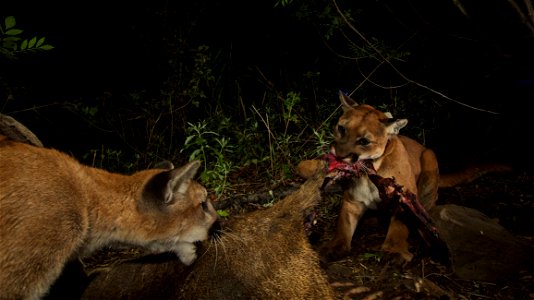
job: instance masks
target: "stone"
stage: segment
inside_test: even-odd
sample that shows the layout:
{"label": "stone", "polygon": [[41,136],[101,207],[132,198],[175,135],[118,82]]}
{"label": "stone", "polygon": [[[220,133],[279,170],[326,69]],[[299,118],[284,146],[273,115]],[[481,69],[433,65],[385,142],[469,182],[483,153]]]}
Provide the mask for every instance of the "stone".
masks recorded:
{"label": "stone", "polygon": [[452,268],[458,277],[465,280],[470,280],[494,282],[507,279],[517,274],[529,261],[533,251],[498,223],[479,211],[471,208],[450,204],[445,205],[439,205],[430,210],[430,214],[439,231],[440,237],[448,246],[451,258]]}

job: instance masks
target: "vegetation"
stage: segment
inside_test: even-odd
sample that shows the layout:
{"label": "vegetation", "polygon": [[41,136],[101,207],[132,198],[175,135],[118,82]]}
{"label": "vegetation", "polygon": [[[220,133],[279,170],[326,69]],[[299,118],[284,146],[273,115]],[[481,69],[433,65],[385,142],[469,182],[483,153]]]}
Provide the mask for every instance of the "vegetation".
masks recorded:
{"label": "vegetation", "polygon": [[[201,159],[204,163],[204,169],[200,177],[203,183],[220,195],[230,186],[229,177],[243,168],[255,169],[266,182],[274,183],[293,177],[293,167],[304,158],[315,157],[327,151],[332,123],[340,112],[336,110],[338,103],[336,94],[339,86],[329,87],[318,84],[322,74],[319,65],[305,68],[288,82],[276,82],[258,66],[254,75],[264,88],[247,95],[243,92],[232,93],[220,82],[240,79],[232,78],[228,79],[226,70],[233,67],[224,61],[231,49],[212,51],[213,47],[201,44],[184,49],[172,49],[168,54],[174,63],[168,70],[169,78],[157,98],[152,98],[144,92],[131,93],[119,101],[131,104],[129,109],[123,106],[111,107],[87,107],[82,102],[70,107],[99,126],[110,128],[129,144],[135,153],[135,159],[121,157],[118,150],[100,150],[101,160],[113,158],[127,161],[126,166],[130,170],[132,161],[138,161],[140,165],[163,159],[182,160],[186,157],[190,159]],[[347,11],[340,17],[332,4],[318,1],[313,8],[323,12],[318,16],[311,14],[312,7],[305,3],[282,3],[283,9],[287,9],[302,22],[312,24],[323,24],[316,33],[326,42],[347,35],[350,23],[357,15]],[[384,41],[374,38],[370,44],[350,39],[345,41],[345,55],[334,55],[329,59],[340,66],[350,61],[376,61],[377,66],[383,64],[377,54],[388,60],[403,60],[409,53],[388,48]],[[400,113],[405,105],[396,98],[392,104],[376,103]],[[117,127],[125,120],[131,120],[128,126]],[[112,166],[116,165],[108,161],[103,165]]]}
{"label": "vegetation", "polygon": [[[334,120],[340,115],[336,93],[341,89],[363,103],[369,103],[411,120],[405,133],[431,144],[434,130],[451,118],[450,111],[457,105],[476,110],[481,103],[462,98],[460,81],[487,74],[500,62],[485,66],[486,61],[472,62],[473,71],[442,79],[443,64],[433,58],[450,55],[476,34],[451,40],[454,28],[425,32],[417,31],[424,25],[414,18],[409,8],[393,3],[360,3],[329,1],[274,0],[252,5],[244,0],[234,4],[203,1],[192,3],[154,3],[146,7],[129,6],[130,14],[142,13],[143,19],[116,20],[129,28],[137,38],[135,46],[122,47],[119,55],[142,50],[148,52],[155,71],[146,77],[152,76],[153,82],[111,92],[106,88],[95,87],[94,91],[76,96],[67,95],[42,103],[32,102],[35,95],[14,86],[22,84],[18,72],[27,74],[28,66],[18,65],[0,73],[3,113],[18,113],[31,110],[41,117],[49,113],[60,128],[63,114],[69,116],[71,131],[64,131],[65,148],[87,163],[116,171],[133,171],[165,159],[178,163],[199,158],[205,164],[200,179],[219,196],[238,184],[243,169],[270,185],[293,177],[293,167],[301,160],[326,153]],[[0,29],[0,50],[3,56],[13,58],[20,54],[53,49],[42,37],[24,38],[13,17],[7,17]],[[82,60],[91,57],[105,45],[102,35],[110,28],[102,22],[92,24],[91,32],[98,32],[97,38],[89,42],[82,32],[63,34],[73,39],[80,38],[85,47],[66,51],[87,51]],[[452,23],[465,22],[463,13],[447,11]],[[87,142],[82,150],[71,147],[79,138]],[[434,11],[418,3],[420,9],[431,19]],[[91,82],[106,75],[107,69],[88,78]],[[119,46],[132,37],[115,35]],[[44,141],[53,130],[36,132]],[[447,9],[455,9],[460,2],[442,4]],[[136,57],[128,63],[133,65],[142,60]],[[243,28],[257,26],[252,34]],[[263,27],[266,20],[279,20]],[[439,46],[432,44],[441,38]],[[133,71],[124,69],[122,75]],[[249,11],[245,15],[236,11]],[[115,18],[126,14],[115,14]]]}
{"label": "vegetation", "polygon": [[18,55],[25,53],[31,53],[37,51],[45,51],[53,49],[53,45],[45,44],[45,37],[39,37],[35,36],[29,39],[20,37],[24,30],[16,28],[16,20],[14,16],[9,16],[4,19],[4,26],[0,25],[0,54],[9,59],[16,59]]}
{"label": "vegetation", "polygon": [[[261,196],[260,205],[271,206],[286,183],[294,177],[294,166],[303,159],[317,157],[327,151],[334,122],[341,113],[337,94],[340,89],[361,103],[368,103],[410,121],[402,133],[413,137],[437,151],[441,171],[447,158],[454,163],[508,159],[529,172],[517,172],[517,178],[478,183],[440,195],[441,202],[491,209],[491,215],[527,239],[531,238],[525,211],[532,207],[530,199],[532,183],[529,139],[524,137],[531,118],[527,105],[534,95],[534,11],[530,0],[462,1],[385,0],[381,1],[318,0],[156,1],[124,3],[97,0],[68,7],[64,2],[34,2],[30,10],[25,1],[3,1],[0,28],[0,112],[11,115],[31,129],[46,146],[66,151],[87,164],[117,172],[133,172],[167,159],[178,165],[195,158],[204,162],[200,180],[223,205],[254,192]],[[359,285],[344,287],[353,291],[369,285],[373,294],[366,298],[380,297],[383,290],[398,298],[413,279],[417,299],[421,297],[419,272],[434,290],[460,290],[459,297],[517,299],[532,294],[532,276],[522,276],[521,282],[503,285],[486,282],[453,280],[440,266],[426,261],[408,266],[409,273],[402,274],[381,254],[376,252],[384,238],[374,233],[382,224],[367,224],[352,258],[347,260],[346,279]],[[326,197],[318,217],[320,228],[334,226],[340,197]],[[217,212],[225,218],[241,207],[228,205]],[[506,298],[498,294],[512,294],[521,289],[521,296]],[[38,32],[27,36],[20,28]],[[334,267],[336,282],[340,268]],[[438,298],[449,297],[436,292]]]}

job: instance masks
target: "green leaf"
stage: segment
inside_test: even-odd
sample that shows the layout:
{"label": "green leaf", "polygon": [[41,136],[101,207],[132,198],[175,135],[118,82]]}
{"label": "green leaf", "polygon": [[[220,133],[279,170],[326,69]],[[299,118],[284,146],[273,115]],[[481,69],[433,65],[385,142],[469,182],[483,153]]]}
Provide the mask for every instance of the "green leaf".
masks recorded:
{"label": "green leaf", "polygon": [[45,37],[43,37],[39,39],[36,44],[36,47],[40,47],[44,42],[45,41]]}
{"label": "green leaf", "polygon": [[21,50],[25,50],[28,46],[28,41],[25,39],[21,44],[20,48]]}
{"label": "green leaf", "polygon": [[28,48],[33,48],[35,46],[37,39],[37,37],[33,37],[32,40],[31,38],[28,44]]}
{"label": "green leaf", "polygon": [[44,50],[50,50],[55,48],[51,45],[47,44],[46,44],[41,46],[40,45],[39,49]]}
{"label": "green leaf", "polygon": [[3,42],[9,43],[13,43],[18,41],[22,39],[18,37],[7,37],[3,39]]}
{"label": "green leaf", "polygon": [[184,141],[184,146],[188,147],[187,146],[191,143],[191,140],[195,137],[191,135],[192,136],[187,136],[185,142]]}
{"label": "green leaf", "polygon": [[229,217],[230,215],[230,213],[226,210],[217,210],[217,214],[221,217]]}
{"label": "green leaf", "polygon": [[192,160],[198,159],[196,158],[199,157],[200,152],[201,154],[201,150],[199,149],[197,149],[193,151],[189,157],[190,162]]}
{"label": "green leaf", "polygon": [[11,16],[9,16],[5,18],[5,29],[7,30],[15,26],[16,24],[16,22],[15,17]]}
{"label": "green leaf", "polygon": [[15,50],[14,49],[16,48],[16,44],[14,43],[3,43],[0,47],[0,49],[4,50],[5,48],[5,50],[10,52]]}
{"label": "green leaf", "polygon": [[7,35],[18,35],[22,33],[23,31],[24,30],[16,29],[11,29],[9,30],[8,30],[4,33]]}

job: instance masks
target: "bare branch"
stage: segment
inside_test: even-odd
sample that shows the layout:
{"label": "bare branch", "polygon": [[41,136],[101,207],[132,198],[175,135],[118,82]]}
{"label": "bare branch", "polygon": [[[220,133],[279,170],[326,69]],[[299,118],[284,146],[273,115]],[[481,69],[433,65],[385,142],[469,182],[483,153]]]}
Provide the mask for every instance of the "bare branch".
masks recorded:
{"label": "bare branch", "polygon": [[530,17],[530,20],[527,16],[522,10],[520,6],[514,1],[516,0],[507,0],[508,2],[514,9],[518,15],[522,23],[529,28],[532,33],[533,37],[534,35],[534,10],[532,4],[529,0],[524,0],[526,5],[527,12]]}
{"label": "bare branch", "polygon": [[452,0],[453,4],[459,9],[462,14],[468,18],[470,18],[470,17],[462,3],[461,4],[460,0]]}
{"label": "bare branch", "polygon": [[410,83],[418,86],[440,96],[445,99],[460,105],[467,107],[471,109],[489,113],[494,114],[498,114],[500,113],[475,107],[451,98],[427,86],[417,82],[411,79],[406,76],[395,67],[393,63],[386,58],[362,33],[349,22],[337,4],[336,0],[332,0],[335,7],[338,13],[346,24],[379,56],[382,60],[384,62],[392,68],[399,76],[405,80]]}
{"label": "bare branch", "polygon": [[534,6],[531,0],[524,0],[525,4],[525,5],[527,8],[528,16],[530,17],[530,21],[533,25],[534,23]]}

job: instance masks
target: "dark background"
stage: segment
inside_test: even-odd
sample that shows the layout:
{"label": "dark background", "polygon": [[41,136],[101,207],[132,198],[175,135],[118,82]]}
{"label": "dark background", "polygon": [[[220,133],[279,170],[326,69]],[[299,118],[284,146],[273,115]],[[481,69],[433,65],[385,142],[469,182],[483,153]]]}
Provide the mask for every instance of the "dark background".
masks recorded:
{"label": "dark background", "polygon": [[[212,69],[220,76],[221,93],[230,113],[239,110],[236,99],[239,95],[247,105],[258,104],[267,87],[258,70],[279,90],[299,90],[307,100],[313,98],[310,86],[301,84],[307,70],[321,72],[314,84],[320,85],[318,100],[300,103],[312,112],[319,100],[337,102],[337,90],[352,91],[362,80],[361,71],[370,72],[377,61],[342,60],[334,54],[348,54],[348,40],[364,44],[352,31],[346,29],[347,39],[340,34],[326,41],[321,30],[321,19],[296,17],[298,0],[288,7],[275,7],[275,1],[237,1],[165,1],[125,2],[101,1],[57,3],[14,1],[0,5],[1,17],[14,15],[18,26],[30,34],[46,36],[55,49],[13,61],[1,60],[2,99],[1,112],[11,115],[30,127],[45,144],[79,155],[88,149],[107,143],[118,143],[113,131],[101,129],[64,107],[63,103],[75,100],[90,103],[103,101],[105,95],[119,95],[138,90],[152,96],[185,78],[177,69],[190,55],[189,50],[205,44],[218,56],[219,68]],[[368,83],[352,95],[354,99],[375,105],[390,104],[399,99],[406,102],[406,111],[410,120],[409,126],[428,126],[425,143],[436,150],[443,165],[476,161],[501,161],[514,163],[519,168],[532,168],[530,145],[532,134],[531,109],[534,98],[534,35],[505,0],[462,1],[470,16],[462,15],[452,1],[417,1],[338,1],[339,8],[358,13],[352,24],[369,39],[376,37],[392,47],[411,53],[402,61],[394,61],[395,66],[408,78],[479,110],[455,103],[414,84],[408,84],[397,89],[384,89]],[[382,85],[396,86],[407,83],[389,67],[383,67],[372,80]],[[191,109],[186,117],[190,122],[206,117],[201,109]],[[318,7],[333,2],[312,2]],[[420,100],[410,102],[411,96]]]}

